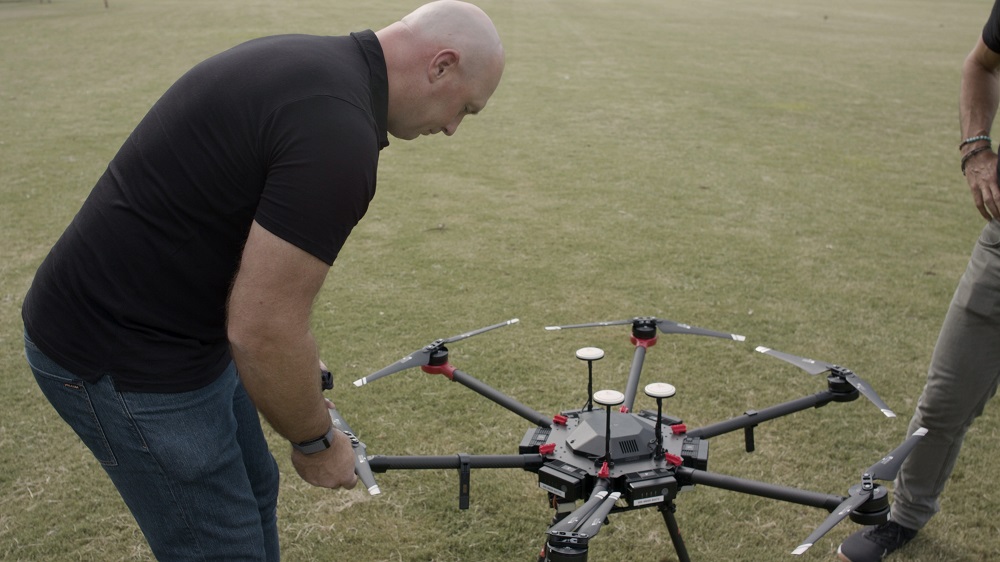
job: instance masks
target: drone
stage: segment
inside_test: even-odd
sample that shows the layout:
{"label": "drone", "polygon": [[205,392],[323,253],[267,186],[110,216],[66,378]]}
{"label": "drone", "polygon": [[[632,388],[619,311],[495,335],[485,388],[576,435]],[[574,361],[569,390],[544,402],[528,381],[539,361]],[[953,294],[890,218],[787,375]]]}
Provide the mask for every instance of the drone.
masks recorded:
{"label": "drone", "polygon": [[[746,453],[755,451],[754,428],[763,422],[833,402],[851,402],[863,395],[887,417],[896,416],[866,381],[847,368],[758,346],[755,351],[785,361],[815,376],[826,372],[826,390],[699,428],[688,428],[682,420],[663,413],[663,401],[677,394],[674,386],[660,381],[644,385],[642,392],[656,401],[657,410],[632,411],[647,351],[657,343],[658,334],[686,334],[745,342],[745,336],[711,330],[650,316],[622,320],[546,327],[547,331],[629,325],[634,354],[624,392],[611,389],[593,390],[593,363],[605,357],[602,349],[584,346],[575,353],[588,367],[588,399],[582,407],[546,416],[455,367],[449,361],[449,345],[520,321],[513,319],[451,337],[438,339],[382,369],[353,382],[358,388],[414,366],[429,374],[439,374],[466,387],[535,425],[524,433],[516,454],[485,455],[415,456],[368,455],[367,448],[335,408],[329,409],[332,422],[351,439],[355,454],[355,471],[371,495],[382,493],[373,474],[395,470],[456,469],[459,475],[459,509],[469,508],[472,469],[520,469],[534,473],[554,512],[538,562],[587,562],[589,544],[612,514],[655,507],[661,514],[680,562],[691,561],[675,517],[677,493],[702,485],[827,510],[830,515],[790,553],[800,556],[845,518],[866,526],[887,522],[890,513],[887,489],[876,481],[893,481],[903,461],[928,430],[918,428],[901,445],[866,469],[842,497],[708,471],[709,439],[743,429]],[[333,387],[332,377],[324,376],[323,389]]]}

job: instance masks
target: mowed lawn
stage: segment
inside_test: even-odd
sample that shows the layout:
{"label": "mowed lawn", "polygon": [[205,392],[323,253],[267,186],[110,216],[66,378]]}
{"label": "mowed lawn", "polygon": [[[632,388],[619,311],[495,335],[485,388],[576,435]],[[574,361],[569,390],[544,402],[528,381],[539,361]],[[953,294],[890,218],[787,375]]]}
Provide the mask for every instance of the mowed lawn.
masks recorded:
{"label": "mowed lawn", "polygon": [[[442,377],[410,369],[358,389],[349,382],[390,364],[430,342],[513,318],[521,322],[450,345],[451,364],[547,415],[580,407],[586,399],[586,365],[573,357],[578,347],[601,347],[607,356],[594,365],[595,387],[624,390],[633,351],[626,326],[547,332],[543,326],[654,316],[748,336],[745,343],[666,335],[647,353],[642,382],[669,382],[679,390],[665,408],[693,428],[824,390],[825,380],[753,351],[756,344],[843,365],[867,379],[899,416],[890,420],[864,399],[795,414],[757,427],[755,453],[744,453],[742,432],[711,439],[710,470],[842,496],[869,466],[903,439],[948,302],[982,224],[959,170],[957,102],[961,64],[990,12],[989,1],[820,0],[483,0],[507,47],[505,78],[485,111],[464,121],[456,136],[397,141],[382,152],[377,197],[334,266],[314,311],[314,331],[338,384],[330,395],[374,455],[513,454],[530,423]],[[152,557],[132,518],[94,459],[42,397],[24,363],[19,310],[32,275],[129,132],[159,95],[192,64],[249,38],[280,33],[340,34],[387,25],[419,5],[419,1],[108,0],[0,1],[0,560],[144,560]],[[472,472],[470,510],[459,510],[456,471],[393,471],[377,475],[383,494],[313,489],[296,478],[283,439],[268,431],[283,474],[279,521],[285,560],[534,561],[553,513],[534,474],[514,469]],[[827,516],[823,511],[700,486],[677,497],[677,518],[693,560],[782,560]],[[1000,441],[998,406],[993,402],[971,431],[937,517],[897,561],[1000,560],[996,455]],[[589,560],[674,561],[676,556],[660,514],[651,509],[615,514],[591,544]],[[804,558],[827,561],[857,525],[847,520],[814,545]],[[636,409],[656,406],[640,393]]]}

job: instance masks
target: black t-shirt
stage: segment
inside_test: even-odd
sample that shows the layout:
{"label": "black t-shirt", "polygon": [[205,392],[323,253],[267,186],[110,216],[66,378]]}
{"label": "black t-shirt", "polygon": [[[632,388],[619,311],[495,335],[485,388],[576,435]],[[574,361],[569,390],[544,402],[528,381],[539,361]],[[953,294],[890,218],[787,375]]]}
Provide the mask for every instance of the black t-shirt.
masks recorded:
{"label": "black t-shirt", "polygon": [[1000,2],[995,2],[988,20],[983,29],[982,37],[984,42],[992,51],[1000,53]]}
{"label": "black t-shirt", "polygon": [[169,392],[193,390],[212,382],[231,359],[225,326],[227,297],[253,220],[269,231],[331,265],[374,195],[379,151],[386,145],[387,81],[383,52],[374,32],[366,31],[343,37],[288,35],[252,40],[200,63],[178,80],[149,111],[118,152],[80,210],[42,264],[24,301],[22,314],[28,334],[39,348],[63,367],[90,381],[110,374],[119,390]]}

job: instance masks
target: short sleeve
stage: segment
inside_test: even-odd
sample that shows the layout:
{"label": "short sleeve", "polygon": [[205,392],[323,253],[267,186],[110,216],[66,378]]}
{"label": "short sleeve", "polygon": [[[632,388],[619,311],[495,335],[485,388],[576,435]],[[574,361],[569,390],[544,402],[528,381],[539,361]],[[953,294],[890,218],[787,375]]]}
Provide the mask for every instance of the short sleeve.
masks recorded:
{"label": "short sleeve", "polygon": [[984,42],[989,49],[1000,54],[1000,1],[995,1],[989,17],[983,29],[982,37]]}
{"label": "short sleeve", "polygon": [[345,101],[329,96],[314,96],[285,105],[269,116],[261,136],[267,166],[265,184],[254,219],[268,231],[311,254],[328,264],[332,264],[350,233],[364,215],[375,192],[379,149],[375,126],[367,112]]}

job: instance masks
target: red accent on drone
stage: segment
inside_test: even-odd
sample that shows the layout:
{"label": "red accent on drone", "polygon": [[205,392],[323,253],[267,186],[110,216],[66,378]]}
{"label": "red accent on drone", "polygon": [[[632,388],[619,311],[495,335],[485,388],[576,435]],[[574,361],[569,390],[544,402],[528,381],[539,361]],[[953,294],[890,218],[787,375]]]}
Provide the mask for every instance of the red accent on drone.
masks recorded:
{"label": "red accent on drone", "polygon": [[547,443],[539,446],[539,454],[546,455],[550,454],[554,451],[556,447],[556,443]]}
{"label": "red accent on drone", "polygon": [[604,479],[608,479],[610,476],[609,464],[605,461],[602,466],[598,473],[598,478]]}
{"label": "red accent on drone", "polygon": [[553,417],[553,422],[558,425],[566,425],[568,418],[567,416],[560,414],[558,414]]}
{"label": "red accent on drone", "polygon": [[621,414],[622,413],[627,413],[629,412],[629,408],[626,406],[622,405],[619,410]]}
{"label": "red accent on drone", "polygon": [[425,365],[420,367],[425,373],[434,374],[441,374],[452,380],[453,380],[455,369],[449,362],[439,366]]}
{"label": "red accent on drone", "polygon": [[665,453],[664,456],[666,461],[671,464],[675,466],[680,466],[684,463],[682,457],[669,453]]}
{"label": "red accent on drone", "polygon": [[670,426],[671,430],[674,434],[682,434],[687,432],[687,425],[683,424],[675,424]]}
{"label": "red accent on drone", "polygon": [[657,342],[657,337],[655,336],[651,338],[645,339],[640,339],[633,335],[629,337],[632,344],[638,347],[642,347],[647,348],[654,346]]}

